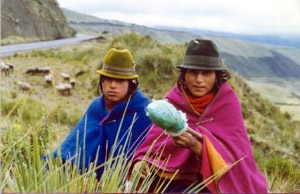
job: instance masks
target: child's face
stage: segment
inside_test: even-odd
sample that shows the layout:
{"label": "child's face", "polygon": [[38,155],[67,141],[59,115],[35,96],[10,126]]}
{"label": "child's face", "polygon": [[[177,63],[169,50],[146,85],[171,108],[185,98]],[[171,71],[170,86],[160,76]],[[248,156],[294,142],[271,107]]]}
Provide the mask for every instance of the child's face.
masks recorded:
{"label": "child's face", "polygon": [[211,91],[214,86],[216,78],[216,74],[215,71],[211,70],[202,70],[188,69],[185,74],[185,79],[187,86],[188,89],[194,97],[199,97],[203,96]]}
{"label": "child's face", "polygon": [[129,88],[129,84],[128,80],[124,79],[119,79],[107,77],[106,76],[103,80],[102,85],[102,91],[106,99],[111,102],[118,102],[122,100],[126,97]]}

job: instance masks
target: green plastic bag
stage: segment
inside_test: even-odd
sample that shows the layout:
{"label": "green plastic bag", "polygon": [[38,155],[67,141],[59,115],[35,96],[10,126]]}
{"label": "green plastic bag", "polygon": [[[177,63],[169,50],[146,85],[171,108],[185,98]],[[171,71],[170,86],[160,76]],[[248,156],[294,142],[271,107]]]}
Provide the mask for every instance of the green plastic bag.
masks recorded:
{"label": "green plastic bag", "polygon": [[151,102],[146,108],[147,114],[153,123],[154,123],[160,127],[165,130],[166,134],[173,136],[177,136],[181,134],[186,130],[187,124],[187,120],[185,115],[183,112],[179,111],[171,104],[165,99],[161,100],[159,100]]}

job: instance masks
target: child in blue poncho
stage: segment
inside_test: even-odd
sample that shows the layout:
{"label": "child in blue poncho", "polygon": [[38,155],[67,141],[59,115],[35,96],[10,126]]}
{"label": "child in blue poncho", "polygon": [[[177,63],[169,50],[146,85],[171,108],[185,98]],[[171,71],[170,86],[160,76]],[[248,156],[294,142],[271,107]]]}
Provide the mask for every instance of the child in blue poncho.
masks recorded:
{"label": "child in blue poncho", "polygon": [[[144,96],[142,92],[137,89],[138,85],[138,76],[135,71],[135,66],[132,55],[129,50],[118,50],[113,48],[108,51],[103,60],[103,66],[101,70],[97,70],[97,73],[100,74],[99,85],[102,95],[94,100],[90,105],[82,118],[62,143],[58,149],[50,155],[57,157],[59,152],[63,161],[69,160],[73,162],[79,157],[79,167],[82,171],[82,168],[88,169],[92,162],[97,164],[97,166],[103,164],[110,153],[117,136],[118,147],[123,147],[127,138],[125,153],[130,156],[143,139],[147,132],[151,123],[150,119],[146,116],[145,107],[151,102],[148,98]],[[96,171],[98,179],[100,177],[104,168],[101,168]],[[126,137],[130,134],[130,138]],[[130,128],[130,133],[127,132]]]}

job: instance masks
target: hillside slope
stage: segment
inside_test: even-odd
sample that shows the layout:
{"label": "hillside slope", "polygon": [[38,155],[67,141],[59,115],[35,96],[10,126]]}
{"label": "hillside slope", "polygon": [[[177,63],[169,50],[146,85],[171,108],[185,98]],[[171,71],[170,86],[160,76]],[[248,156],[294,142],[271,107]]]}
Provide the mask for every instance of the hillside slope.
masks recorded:
{"label": "hillside slope", "polygon": [[[45,143],[49,150],[53,150],[64,138],[79,119],[90,102],[94,98],[98,80],[98,75],[94,72],[102,66],[101,60],[108,49],[117,44],[125,47],[131,50],[136,61],[140,84],[140,88],[151,98],[161,99],[176,81],[177,73],[175,66],[182,61],[185,45],[163,44],[149,38],[130,33],[110,39],[86,42],[77,45],[69,46],[57,50],[51,49],[22,54],[5,59],[5,62],[15,63],[15,70],[10,76],[1,78],[1,98],[2,114],[4,119],[10,114],[18,119],[22,117],[26,125],[32,126],[43,117],[47,118],[47,133],[52,139],[52,144]],[[300,145],[299,141],[300,135],[300,123],[292,120],[290,114],[282,112],[267,100],[262,98],[247,85],[243,79],[234,74],[230,83],[240,98],[248,134],[253,146],[255,156],[260,169],[268,179],[271,192],[291,192],[300,187],[300,174],[299,170],[300,158]],[[31,75],[23,72],[30,66],[50,67],[56,85],[60,82],[65,82],[60,75],[61,71],[70,74],[72,78],[76,78],[76,85],[70,95],[61,95],[51,86],[46,85],[43,74]],[[22,111],[16,109],[12,112],[13,108],[26,95],[32,102]],[[19,91],[17,83],[19,81],[31,83],[32,88],[28,91]],[[40,136],[48,142],[44,133],[40,132]],[[19,134],[24,135],[24,131]]]}
{"label": "hillside slope", "polygon": [[46,0],[48,1],[40,0],[1,0],[1,32],[2,44],[18,43],[23,42],[27,42],[58,39],[72,37],[77,33],[73,29],[69,27],[66,21],[65,17],[60,9],[58,4],[56,0]]}
{"label": "hillside slope", "polygon": [[223,38],[207,36],[206,38],[211,39],[215,42],[219,49],[220,49],[222,58],[224,58],[226,63],[231,70],[238,72],[242,76],[246,78],[250,78],[257,77],[255,78],[267,77],[271,78],[275,77],[280,78],[299,78],[300,72],[300,49],[288,47],[281,47],[266,45],[231,38],[221,37]]}
{"label": "hillside slope", "polygon": [[281,46],[293,47],[300,48],[300,34],[296,32],[293,34],[284,34],[280,35],[262,34],[259,35],[243,34],[232,33],[219,31],[208,30],[189,28],[180,27],[168,26],[155,26],[155,28],[172,30],[179,31],[183,31],[190,32],[194,34],[200,34],[214,36],[221,37],[225,37],[242,40],[254,42],[263,44],[267,44]]}
{"label": "hillside slope", "polygon": [[238,72],[242,77],[247,78],[257,77],[259,78],[266,77],[271,78],[276,77],[285,78],[290,77],[295,78],[299,78],[300,72],[300,48],[283,47],[261,44],[248,41],[240,40],[228,37],[222,37],[192,33],[181,31],[163,30],[117,21],[106,20],[84,14],[79,13],[66,9],[62,9],[70,25],[79,32],[86,33],[93,33],[100,34],[104,32],[108,32],[112,34],[120,34],[134,32],[144,36],[149,36],[160,42],[182,44],[187,42],[195,37],[211,39],[216,43],[221,52],[221,56],[225,59],[225,62],[231,70]]}

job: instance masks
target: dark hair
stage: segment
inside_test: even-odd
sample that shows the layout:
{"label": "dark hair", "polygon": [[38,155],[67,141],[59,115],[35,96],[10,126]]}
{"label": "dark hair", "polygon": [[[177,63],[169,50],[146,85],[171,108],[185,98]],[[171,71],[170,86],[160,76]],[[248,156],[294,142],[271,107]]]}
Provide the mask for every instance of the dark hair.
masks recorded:
{"label": "dark hair", "polygon": [[[131,96],[130,95],[135,93],[139,85],[138,79],[136,78],[132,79],[127,79],[129,83],[128,91],[127,93],[127,97]],[[104,78],[107,76],[101,75],[100,74],[97,90],[97,94],[99,95],[101,90],[102,94],[103,93],[102,90],[102,84],[104,80]]]}
{"label": "dark hair", "polygon": [[[216,79],[214,87],[212,88],[212,92],[216,94],[219,90],[224,82],[225,82],[230,79],[231,76],[227,70],[215,70],[216,75]],[[178,77],[177,81],[177,85],[178,87],[183,84],[185,84],[185,74],[187,70],[188,69],[183,68],[179,69],[181,70],[180,75]]]}

